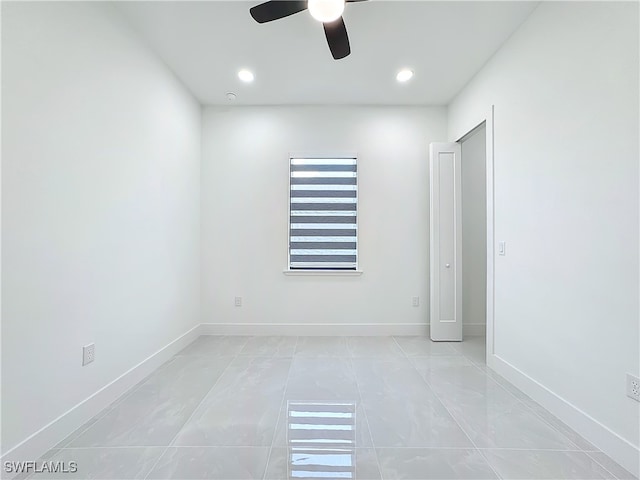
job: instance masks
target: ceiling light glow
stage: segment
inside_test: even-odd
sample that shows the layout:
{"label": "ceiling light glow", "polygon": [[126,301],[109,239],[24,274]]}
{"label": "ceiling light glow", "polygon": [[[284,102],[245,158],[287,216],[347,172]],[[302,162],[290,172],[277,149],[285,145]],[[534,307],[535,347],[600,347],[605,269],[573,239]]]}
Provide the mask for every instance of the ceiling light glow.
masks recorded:
{"label": "ceiling light glow", "polygon": [[308,9],[313,18],[323,23],[333,22],[342,16],[345,6],[345,0],[308,0]]}
{"label": "ceiling light glow", "polygon": [[397,81],[402,83],[406,82],[412,78],[414,74],[412,70],[408,69],[403,69],[398,72],[398,73],[396,77]]}
{"label": "ceiling light glow", "polygon": [[238,78],[242,81],[246,83],[251,83],[254,79],[254,74],[249,70],[245,69],[241,69],[238,73]]}

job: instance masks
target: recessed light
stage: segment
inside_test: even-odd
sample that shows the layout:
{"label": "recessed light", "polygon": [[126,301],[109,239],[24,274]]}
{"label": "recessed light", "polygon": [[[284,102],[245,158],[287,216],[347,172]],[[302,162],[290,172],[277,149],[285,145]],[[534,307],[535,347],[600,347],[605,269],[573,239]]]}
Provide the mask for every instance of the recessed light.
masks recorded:
{"label": "recessed light", "polygon": [[412,78],[414,74],[412,70],[408,69],[401,69],[397,74],[396,78],[398,82],[406,82]]}
{"label": "recessed light", "polygon": [[250,70],[244,69],[242,69],[238,72],[238,76],[240,80],[246,83],[251,83],[254,79],[254,75]]}

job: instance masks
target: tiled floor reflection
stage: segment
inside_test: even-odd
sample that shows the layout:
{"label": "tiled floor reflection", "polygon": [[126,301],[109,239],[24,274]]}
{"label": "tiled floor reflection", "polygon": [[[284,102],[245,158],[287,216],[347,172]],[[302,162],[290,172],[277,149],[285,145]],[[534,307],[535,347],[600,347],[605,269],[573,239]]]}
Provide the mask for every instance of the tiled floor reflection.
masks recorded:
{"label": "tiled floor reflection", "polygon": [[78,471],[73,474],[38,474],[29,478],[121,479],[267,479],[271,480],[308,479],[386,479],[630,479],[634,477],[505,380],[485,367],[484,338],[472,337],[460,343],[435,343],[424,337],[283,337],[202,336],[121,398],[42,457],[55,462],[77,462]]}
{"label": "tiled floor reflection", "polygon": [[287,401],[287,443],[290,448],[311,447],[321,448],[325,447],[330,448],[344,447],[349,448],[355,448],[356,440],[356,402],[346,403],[314,403],[306,402],[302,403]]}
{"label": "tiled floor reflection", "polygon": [[356,478],[355,454],[356,440],[356,403],[314,403],[308,402],[302,403],[287,401],[287,444],[288,448],[287,469],[287,478],[324,478],[332,479],[345,478],[349,479]]}

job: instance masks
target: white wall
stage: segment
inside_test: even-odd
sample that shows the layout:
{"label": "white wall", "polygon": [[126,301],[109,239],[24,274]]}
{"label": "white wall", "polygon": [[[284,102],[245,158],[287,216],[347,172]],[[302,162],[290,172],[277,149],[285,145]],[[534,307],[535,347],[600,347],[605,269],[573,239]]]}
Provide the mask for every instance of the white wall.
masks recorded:
{"label": "white wall", "polygon": [[[2,448],[7,451],[199,322],[199,225],[200,107],[162,63],[139,42],[108,5],[95,3],[2,2],[2,428]],[[96,362],[86,367],[81,367],[81,345],[96,343]]]}
{"label": "white wall", "polygon": [[449,106],[449,138],[456,138],[474,125],[491,104],[495,104],[495,239],[507,241],[507,256],[496,256],[495,301],[495,355],[537,383],[547,389],[586,415],[573,417],[572,424],[588,433],[588,416],[604,427],[599,438],[589,438],[638,473],[637,447],[639,443],[639,404],[625,396],[625,372],[639,374],[639,233],[638,3],[544,2]]}
{"label": "white wall", "polygon": [[[391,324],[389,328],[360,330],[374,334],[384,331],[401,331],[403,325],[425,333],[429,310],[428,299],[428,143],[446,138],[445,108],[305,107],[237,107],[233,108],[206,108],[203,119],[202,210],[203,214],[203,322],[234,324],[258,323],[262,326],[323,323],[376,325]],[[362,276],[351,277],[285,276],[282,271],[287,268],[288,200],[288,162],[290,153],[335,155],[344,152],[356,152],[359,160],[359,259]],[[234,296],[243,296],[243,307],[234,307]],[[412,307],[411,296],[420,296],[420,308]],[[278,331],[270,328],[255,328],[251,331]],[[346,331],[323,328],[328,334]]]}
{"label": "white wall", "polygon": [[462,312],[463,324],[481,326],[486,325],[486,264],[487,260],[486,249],[487,232],[486,227],[487,222],[486,207],[486,128],[482,127],[461,142],[462,222]]}

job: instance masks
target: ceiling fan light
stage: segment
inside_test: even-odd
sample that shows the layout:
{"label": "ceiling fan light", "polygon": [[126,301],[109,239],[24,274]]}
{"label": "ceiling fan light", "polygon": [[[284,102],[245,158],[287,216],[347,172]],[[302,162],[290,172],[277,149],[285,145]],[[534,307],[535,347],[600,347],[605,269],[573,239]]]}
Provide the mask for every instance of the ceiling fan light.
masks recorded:
{"label": "ceiling fan light", "polygon": [[342,16],[345,6],[345,0],[308,0],[308,9],[313,18],[323,23],[333,22]]}

